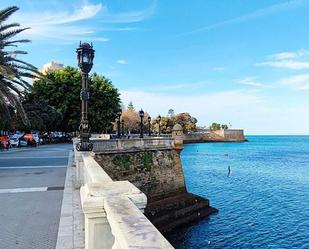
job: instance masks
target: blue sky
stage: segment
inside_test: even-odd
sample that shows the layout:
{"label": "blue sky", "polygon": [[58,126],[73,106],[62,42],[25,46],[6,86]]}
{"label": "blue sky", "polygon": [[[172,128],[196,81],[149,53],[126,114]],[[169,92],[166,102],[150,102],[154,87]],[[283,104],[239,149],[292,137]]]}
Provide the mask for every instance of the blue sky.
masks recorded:
{"label": "blue sky", "polygon": [[94,43],[96,52],[93,70],[110,78],[121,93],[124,104],[132,100],[137,110],[142,107],[153,116],[160,114],[164,115],[171,108],[178,112],[189,112],[197,118],[200,126],[208,125],[213,121],[232,124],[232,128],[244,128],[247,134],[309,134],[309,38],[308,34],[309,20],[309,0],[193,0],[164,1],[156,0],[109,0],[105,1],[91,0],[86,1],[34,0],[1,0],[1,7],[16,5],[21,8],[11,19],[32,28],[21,35],[31,39],[33,43],[22,46],[30,53],[22,58],[39,67],[52,60],[60,62],[66,65],[76,66],[76,57],[75,50],[80,40]]}

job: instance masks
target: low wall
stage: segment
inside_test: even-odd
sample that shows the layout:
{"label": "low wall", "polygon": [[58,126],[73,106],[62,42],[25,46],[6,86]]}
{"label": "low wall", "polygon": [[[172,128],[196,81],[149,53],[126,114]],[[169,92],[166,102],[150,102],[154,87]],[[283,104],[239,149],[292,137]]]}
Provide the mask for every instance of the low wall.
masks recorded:
{"label": "low wall", "polygon": [[128,181],[113,181],[111,178],[93,158],[89,152],[79,152],[75,151],[75,164],[77,168],[77,172],[76,187],[81,186],[80,190],[82,207],[85,218],[85,249],[108,249],[151,248],[166,249],[173,248],[167,240],[163,236],[143,214],[144,209],[147,203],[147,197],[138,188]]}
{"label": "low wall", "polygon": [[146,138],[140,139],[142,138],[124,139],[111,139],[109,140],[97,138],[93,138],[91,139],[91,143],[93,143],[93,152],[96,153],[108,152],[109,153],[114,152],[136,150],[149,150],[166,149],[170,149],[174,147],[174,140],[171,138],[152,137],[150,138]]}

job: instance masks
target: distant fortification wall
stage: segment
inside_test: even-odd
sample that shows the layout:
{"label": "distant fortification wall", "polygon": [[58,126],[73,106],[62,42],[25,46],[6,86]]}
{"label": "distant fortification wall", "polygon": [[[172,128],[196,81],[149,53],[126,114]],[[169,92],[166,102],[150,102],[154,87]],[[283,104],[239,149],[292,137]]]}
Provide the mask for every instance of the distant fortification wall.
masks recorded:
{"label": "distant fortification wall", "polygon": [[183,137],[184,143],[208,142],[241,142],[246,141],[244,134],[244,131],[240,129],[239,130],[233,129],[229,129],[225,130],[221,129],[222,130],[213,131],[207,130],[209,131],[201,132],[197,132],[185,134],[183,134]]}

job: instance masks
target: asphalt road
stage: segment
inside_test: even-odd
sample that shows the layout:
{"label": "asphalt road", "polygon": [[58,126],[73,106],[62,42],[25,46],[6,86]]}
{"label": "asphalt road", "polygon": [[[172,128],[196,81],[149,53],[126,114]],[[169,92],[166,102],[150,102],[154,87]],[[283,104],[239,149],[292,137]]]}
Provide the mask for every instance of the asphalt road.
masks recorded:
{"label": "asphalt road", "polygon": [[34,148],[29,148],[13,149],[9,151],[0,152],[0,249],[54,249],[56,244],[62,201],[66,170],[68,163],[69,154],[72,149],[72,144],[54,144],[41,146]]}

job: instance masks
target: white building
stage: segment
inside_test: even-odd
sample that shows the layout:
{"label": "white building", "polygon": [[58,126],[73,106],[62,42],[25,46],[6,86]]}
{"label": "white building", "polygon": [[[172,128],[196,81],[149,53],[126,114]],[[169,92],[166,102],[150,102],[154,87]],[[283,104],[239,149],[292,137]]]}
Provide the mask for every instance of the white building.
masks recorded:
{"label": "white building", "polygon": [[64,67],[64,65],[60,63],[53,61],[50,62],[46,64],[42,66],[44,67],[41,69],[41,73],[46,74],[49,72],[59,69],[63,69]]}

